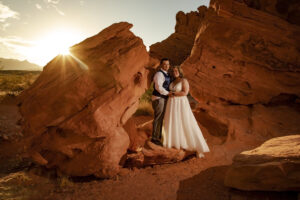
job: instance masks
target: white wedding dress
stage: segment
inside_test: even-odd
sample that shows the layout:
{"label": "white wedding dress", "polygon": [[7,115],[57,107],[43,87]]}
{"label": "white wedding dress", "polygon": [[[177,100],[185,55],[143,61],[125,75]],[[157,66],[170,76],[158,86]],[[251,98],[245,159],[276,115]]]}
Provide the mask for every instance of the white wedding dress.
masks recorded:
{"label": "white wedding dress", "polygon": [[[165,114],[164,118],[163,137],[163,146],[167,148],[171,148],[173,147],[177,149],[183,149],[191,151],[196,151],[198,157],[204,157],[203,152],[209,152],[209,148],[205,140],[194,116],[189,103],[187,96],[176,96],[174,97],[169,97],[167,102]],[[178,92],[182,90],[182,81],[181,81],[174,86],[173,81],[170,85],[170,90]]]}

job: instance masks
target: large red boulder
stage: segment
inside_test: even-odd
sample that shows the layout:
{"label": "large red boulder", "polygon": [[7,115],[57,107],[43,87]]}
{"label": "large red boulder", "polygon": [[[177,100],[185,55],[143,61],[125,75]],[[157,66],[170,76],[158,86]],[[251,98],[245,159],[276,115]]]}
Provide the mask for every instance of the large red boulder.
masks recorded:
{"label": "large red boulder", "polygon": [[195,113],[199,123],[203,125],[214,138],[219,138],[219,141],[214,139],[214,146],[211,151],[217,157],[227,157],[231,159],[236,153],[256,146],[273,137],[300,133],[300,62],[299,58],[300,40],[299,36],[300,27],[270,13],[250,7],[242,1],[226,0],[214,0],[211,4],[200,26],[190,55],[181,66],[185,75],[189,81],[191,94],[199,103]]}
{"label": "large red boulder", "polygon": [[257,148],[247,151],[242,152],[234,157],[233,163],[229,168],[225,177],[225,185],[231,187],[243,190],[252,191],[300,191],[300,135],[292,135],[290,136],[286,136],[274,138],[267,141]]}
{"label": "large red boulder", "polygon": [[114,176],[119,170],[120,164],[124,163],[124,156],[129,146],[129,136],[122,127],[135,111],[138,105],[139,98],[144,92],[147,86],[147,69],[149,57],[141,38],[136,37],[129,29],[133,26],[125,22],[114,24],[97,34],[70,48],[71,56],[59,55],[45,66],[42,73],[30,88],[22,93],[19,100],[20,111],[23,117],[22,126],[29,140],[28,151],[30,155],[37,163],[56,168],[64,173],[74,176],[80,176],[93,175],[104,178]]}

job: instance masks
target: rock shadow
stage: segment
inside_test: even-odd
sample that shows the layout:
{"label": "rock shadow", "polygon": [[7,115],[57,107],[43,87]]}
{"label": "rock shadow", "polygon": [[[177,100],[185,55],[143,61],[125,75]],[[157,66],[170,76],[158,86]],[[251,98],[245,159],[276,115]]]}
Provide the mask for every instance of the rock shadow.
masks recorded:
{"label": "rock shadow", "polygon": [[239,200],[271,200],[297,200],[298,192],[279,192],[257,191],[242,191],[234,189],[224,186],[224,178],[229,166],[219,166],[215,167],[211,167],[192,177],[191,178],[180,181],[179,188],[177,192],[177,200],[221,200],[232,200],[230,199]]}

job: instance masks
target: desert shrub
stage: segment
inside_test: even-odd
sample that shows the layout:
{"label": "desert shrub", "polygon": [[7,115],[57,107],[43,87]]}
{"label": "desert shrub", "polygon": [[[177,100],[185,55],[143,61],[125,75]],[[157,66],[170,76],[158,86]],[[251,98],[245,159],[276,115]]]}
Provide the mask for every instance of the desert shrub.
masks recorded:
{"label": "desert shrub", "polygon": [[5,71],[0,71],[0,91],[9,94],[18,94],[22,92],[24,90],[31,86],[33,82],[34,82],[41,72],[39,71],[21,71],[7,70]]}
{"label": "desert shrub", "polygon": [[73,183],[68,176],[64,175],[61,176],[57,179],[59,187],[62,188],[69,187],[73,186]]}
{"label": "desert shrub", "polygon": [[137,116],[142,116],[140,115],[147,116],[153,116],[152,101],[151,99],[153,90],[153,84],[151,84],[151,86],[145,92],[141,97],[140,99],[138,108],[134,115]]}
{"label": "desert shrub", "polygon": [[134,115],[135,116],[153,116],[153,111],[151,102],[149,102],[143,101],[139,103],[139,106]]}

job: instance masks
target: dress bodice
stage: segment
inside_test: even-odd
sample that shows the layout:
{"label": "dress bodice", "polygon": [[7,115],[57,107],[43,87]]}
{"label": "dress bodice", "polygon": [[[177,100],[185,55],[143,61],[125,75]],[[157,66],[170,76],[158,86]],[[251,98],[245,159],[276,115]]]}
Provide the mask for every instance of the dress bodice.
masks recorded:
{"label": "dress bodice", "polygon": [[182,91],[182,81],[179,82],[174,85],[174,82],[171,83],[169,87],[170,89],[171,90],[169,91],[178,92]]}

